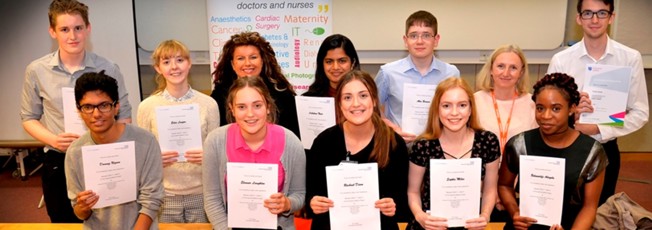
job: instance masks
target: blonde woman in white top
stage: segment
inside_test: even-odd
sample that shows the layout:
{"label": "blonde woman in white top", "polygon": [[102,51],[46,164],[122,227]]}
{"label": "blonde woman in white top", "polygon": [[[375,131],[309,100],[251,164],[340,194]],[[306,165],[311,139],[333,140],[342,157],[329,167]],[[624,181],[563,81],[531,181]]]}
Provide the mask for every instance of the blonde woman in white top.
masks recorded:
{"label": "blonde woman in white top", "polygon": [[[156,117],[156,107],[161,106],[193,104],[199,104],[202,144],[208,133],[219,126],[219,114],[216,102],[210,97],[190,87],[188,76],[191,65],[189,50],[181,42],[174,40],[168,40],[161,43],[152,54],[153,65],[157,73],[156,80],[158,86],[154,93],[140,103],[137,118],[138,126],[151,132],[158,138],[158,133]],[[183,153],[188,162],[178,162],[179,152],[162,150],[163,170],[163,183],[165,190],[165,198],[159,214],[159,222],[171,222],[175,223],[194,222],[208,222],[203,205],[202,167],[203,149],[192,149]]]}

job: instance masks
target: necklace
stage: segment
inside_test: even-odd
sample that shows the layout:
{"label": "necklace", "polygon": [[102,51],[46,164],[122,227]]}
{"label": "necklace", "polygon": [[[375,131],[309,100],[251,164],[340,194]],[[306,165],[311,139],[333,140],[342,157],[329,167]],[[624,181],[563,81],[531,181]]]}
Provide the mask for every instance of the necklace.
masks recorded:
{"label": "necklace", "polygon": [[442,150],[443,153],[448,156],[454,159],[459,159],[463,158],[472,151],[472,148],[470,149],[466,152],[460,156],[458,157],[453,156],[455,155],[450,154],[445,151]]}
{"label": "necklace", "polygon": [[515,101],[519,94],[515,91],[513,98],[512,103],[510,110],[509,115],[506,122],[505,127],[503,127],[496,98],[495,93],[492,89],[491,94],[492,98],[495,112],[497,120],[499,131],[500,152],[503,153],[504,147],[507,141],[508,133],[510,124]]}

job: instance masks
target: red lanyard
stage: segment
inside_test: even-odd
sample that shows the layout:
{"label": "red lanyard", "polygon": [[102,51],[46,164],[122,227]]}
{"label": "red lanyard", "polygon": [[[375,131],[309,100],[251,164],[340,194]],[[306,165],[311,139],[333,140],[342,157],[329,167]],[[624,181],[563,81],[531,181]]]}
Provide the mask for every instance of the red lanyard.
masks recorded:
{"label": "red lanyard", "polygon": [[495,112],[499,129],[500,147],[501,154],[503,153],[505,145],[507,141],[508,133],[512,115],[513,110],[515,101],[519,94],[515,91],[512,103],[507,121],[504,128],[501,119],[498,106],[497,101],[495,97],[495,93],[492,89],[491,94],[492,98]]}

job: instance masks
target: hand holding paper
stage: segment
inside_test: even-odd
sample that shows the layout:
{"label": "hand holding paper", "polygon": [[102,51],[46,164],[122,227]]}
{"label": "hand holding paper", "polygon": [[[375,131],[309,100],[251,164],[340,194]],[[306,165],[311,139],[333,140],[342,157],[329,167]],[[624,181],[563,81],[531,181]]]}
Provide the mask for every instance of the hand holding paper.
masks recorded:
{"label": "hand holding paper", "polygon": [[264,207],[269,209],[270,213],[275,214],[279,214],[287,211],[290,210],[291,206],[289,199],[282,193],[275,193],[270,196],[270,198],[264,200]]}
{"label": "hand holding paper", "polygon": [[167,167],[171,165],[176,162],[179,155],[177,151],[172,150],[170,151],[162,151],[162,159],[163,167]]}

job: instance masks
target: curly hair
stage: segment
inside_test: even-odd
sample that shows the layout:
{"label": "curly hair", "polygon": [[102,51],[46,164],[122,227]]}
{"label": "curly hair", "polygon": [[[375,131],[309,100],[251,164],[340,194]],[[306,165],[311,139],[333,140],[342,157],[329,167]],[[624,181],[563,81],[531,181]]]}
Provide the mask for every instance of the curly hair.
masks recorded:
{"label": "curly hair", "polygon": [[533,86],[534,90],[532,96],[532,100],[536,102],[536,98],[540,92],[544,89],[551,88],[558,89],[564,98],[569,102],[569,106],[574,105],[579,105],[580,95],[578,91],[578,87],[574,80],[574,78],[564,73],[551,73],[547,74],[542,78]]}
{"label": "curly hair", "polygon": [[224,45],[220,55],[218,63],[215,70],[212,74],[216,88],[228,89],[233,83],[238,76],[236,74],[232,66],[233,54],[236,48],[242,46],[253,46],[257,48],[260,53],[263,64],[260,76],[266,85],[272,90],[283,91],[288,90],[294,95],[296,95],[291,85],[282,72],[282,70],[276,59],[274,50],[268,41],[257,32],[243,32],[241,33],[232,35],[230,39]]}

